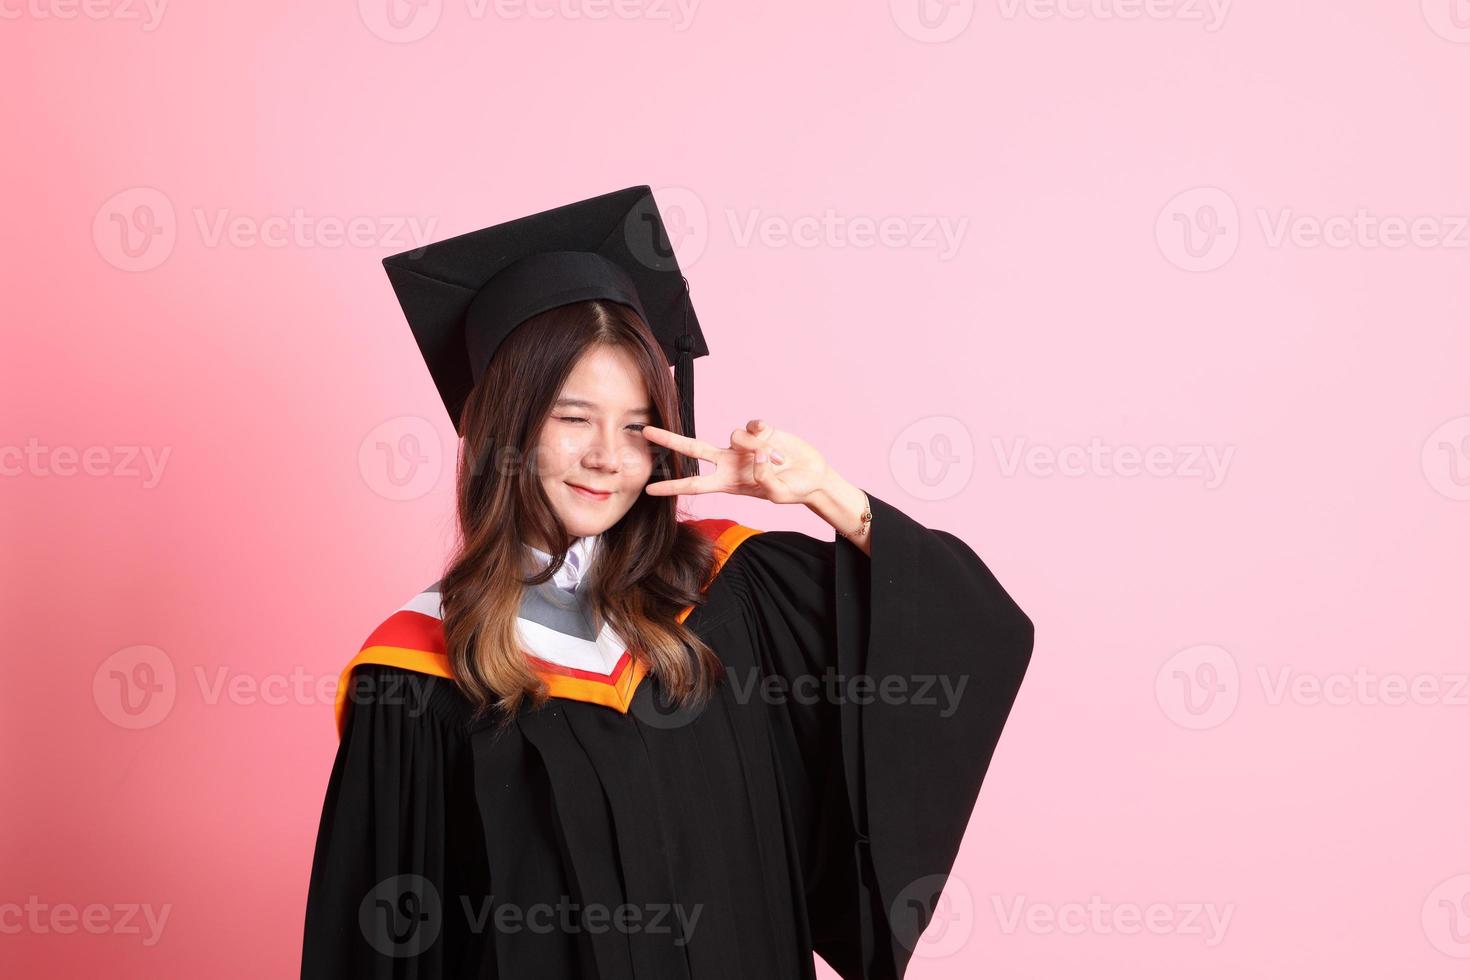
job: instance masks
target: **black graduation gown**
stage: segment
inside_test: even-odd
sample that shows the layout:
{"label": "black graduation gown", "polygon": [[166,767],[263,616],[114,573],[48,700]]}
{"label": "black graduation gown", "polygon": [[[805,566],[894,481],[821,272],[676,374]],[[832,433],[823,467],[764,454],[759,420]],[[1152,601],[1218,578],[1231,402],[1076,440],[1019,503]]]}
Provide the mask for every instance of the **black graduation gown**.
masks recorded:
{"label": "black graduation gown", "polygon": [[638,685],[628,710],[554,697],[540,710],[527,708],[498,736],[489,720],[471,725],[469,703],[448,680],[374,664],[355,668],[381,697],[361,697],[347,716],[322,813],[307,902],[302,974],[306,978],[471,977],[731,980],[814,977],[813,950],[847,980],[901,978],[956,855],[990,760],[1031,656],[1033,625],[968,545],[946,531],[927,529],[871,493],[871,558],[840,536],[832,543],[787,530],[755,533],[738,545],[686,622],[721,656],[729,675],[698,713],[667,712],[651,674]]}

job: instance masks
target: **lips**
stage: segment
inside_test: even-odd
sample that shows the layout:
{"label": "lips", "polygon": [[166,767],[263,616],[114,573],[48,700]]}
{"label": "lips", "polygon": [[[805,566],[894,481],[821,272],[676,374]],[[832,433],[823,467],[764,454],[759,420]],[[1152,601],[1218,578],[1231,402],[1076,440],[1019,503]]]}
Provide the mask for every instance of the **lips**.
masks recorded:
{"label": "lips", "polygon": [[610,496],[612,491],[597,491],[572,483],[566,484],[571,487],[581,495],[591,500],[607,500]]}

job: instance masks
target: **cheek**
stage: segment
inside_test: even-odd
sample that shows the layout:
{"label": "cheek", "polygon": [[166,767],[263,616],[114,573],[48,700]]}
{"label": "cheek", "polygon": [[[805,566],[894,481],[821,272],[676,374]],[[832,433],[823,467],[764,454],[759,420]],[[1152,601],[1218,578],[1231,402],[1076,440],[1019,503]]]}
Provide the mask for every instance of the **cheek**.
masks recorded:
{"label": "cheek", "polygon": [[584,450],[576,434],[562,433],[544,435],[537,446],[535,464],[539,472],[545,475],[555,476],[565,472],[584,455]]}

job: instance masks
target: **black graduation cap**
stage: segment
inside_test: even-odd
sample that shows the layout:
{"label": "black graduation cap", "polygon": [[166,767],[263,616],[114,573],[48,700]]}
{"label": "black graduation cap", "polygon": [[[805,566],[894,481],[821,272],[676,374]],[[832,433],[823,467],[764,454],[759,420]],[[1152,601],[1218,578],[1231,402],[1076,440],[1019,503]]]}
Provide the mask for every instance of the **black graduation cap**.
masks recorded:
{"label": "black graduation cap", "polygon": [[689,298],[688,282],[680,271],[649,185],[639,185],[547,210],[386,257],[382,262],[442,399],[458,432],[461,410],[497,348],[519,323],[549,308],[587,299],[606,299],[625,304],[642,314],[675,370],[684,434],[693,437],[693,358],[709,353]]}

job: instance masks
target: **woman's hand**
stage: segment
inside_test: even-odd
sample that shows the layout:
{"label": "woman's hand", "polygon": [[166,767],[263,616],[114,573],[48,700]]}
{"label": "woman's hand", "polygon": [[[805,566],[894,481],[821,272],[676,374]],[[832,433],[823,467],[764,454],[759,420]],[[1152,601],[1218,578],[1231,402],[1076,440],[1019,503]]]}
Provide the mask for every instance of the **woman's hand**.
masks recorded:
{"label": "woman's hand", "polygon": [[645,491],[652,495],[721,492],[755,496],[777,503],[809,503],[813,497],[829,485],[833,476],[823,455],[808,443],[793,434],[773,428],[760,419],[752,419],[746,427],[731,432],[729,448],[722,448],[656,426],[644,425],[641,431],[650,442],[690,457],[715,463],[715,472],[647,484]]}

